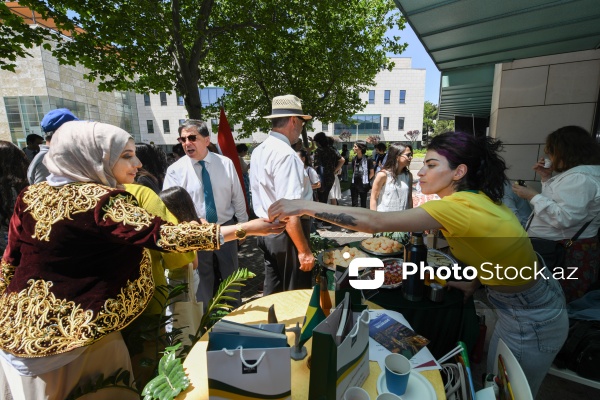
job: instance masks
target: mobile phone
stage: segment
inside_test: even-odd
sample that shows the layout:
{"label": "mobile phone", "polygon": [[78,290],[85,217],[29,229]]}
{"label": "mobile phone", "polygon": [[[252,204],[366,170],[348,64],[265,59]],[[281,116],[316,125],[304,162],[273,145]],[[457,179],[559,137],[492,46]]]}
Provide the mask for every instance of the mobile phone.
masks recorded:
{"label": "mobile phone", "polygon": [[525,183],[525,181],[523,180],[518,180],[517,182],[519,186],[526,186]]}

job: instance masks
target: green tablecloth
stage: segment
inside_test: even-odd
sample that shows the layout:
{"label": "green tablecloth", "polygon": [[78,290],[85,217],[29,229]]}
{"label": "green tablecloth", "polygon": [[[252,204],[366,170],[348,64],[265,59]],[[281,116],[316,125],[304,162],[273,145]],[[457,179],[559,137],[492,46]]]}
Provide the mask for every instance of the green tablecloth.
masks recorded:
{"label": "green tablecloth", "polygon": [[[463,291],[455,290],[447,290],[443,302],[435,303],[427,299],[415,302],[403,298],[401,288],[395,289],[379,289],[377,294],[367,299],[384,308],[402,313],[416,333],[420,334],[430,340],[428,347],[435,358],[440,358],[456,346],[457,341],[462,340],[467,346],[470,353],[473,349],[479,333],[478,321],[472,296],[464,303]],[[327,270],[329,290],[335,290],[335,273],[331,270]],[[351,247],[358,247],[360,242],[354,242],[347,245]]]}

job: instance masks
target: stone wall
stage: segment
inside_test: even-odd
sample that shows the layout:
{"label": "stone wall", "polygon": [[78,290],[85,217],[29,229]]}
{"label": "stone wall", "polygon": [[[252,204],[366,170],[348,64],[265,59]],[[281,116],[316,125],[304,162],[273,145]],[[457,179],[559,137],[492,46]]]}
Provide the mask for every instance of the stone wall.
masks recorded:
{"label": "stone wall", "polygon": [[508,63],[496,65],[490,122],[490,136],[500,139],[505,143],[505,158],[509,167],[508,175],[511,180],[522,179],[533,182],[539,179],[531,168],[543,153],[545,138],[551,132],[565,125],[578,125],[590,131],[593,127],[600,86],[600,50],[592,50],[518,60]]}

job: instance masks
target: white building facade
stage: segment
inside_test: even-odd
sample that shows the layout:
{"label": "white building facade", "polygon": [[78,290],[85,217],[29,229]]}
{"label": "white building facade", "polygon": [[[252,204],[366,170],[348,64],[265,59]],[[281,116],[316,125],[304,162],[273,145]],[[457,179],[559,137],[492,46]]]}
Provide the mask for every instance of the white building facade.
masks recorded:
{"label": "white building facade", "polygon": [[87,71],[81,66],[72,67],[59,64],[49,51],[38,46],[28,50],[32,57],[18,58],[15,72],[0,70],[0,140],[10,141],[22,148],[25,144],[26,135],[33,133],[44,136],[40,126],[43,116],[52,109],[61,108],[69,108],[79,119],[99,121],[119,126],[132,134],[136,141],[140,140],[139,120],[135,100],[135,94],[131,92],[99,92],[97,85],[86,80],[83,76]]}
{"label": "white building facade", "polygon": [[[18,59],[16,72],[0,70],[0,140],[8,140],[24,148],[26,135],[33,133],[43,136],[40,125],[43,116],[52,109],[64,107],[70,109],[79,119],[94,120],[119,126],[131,133],[137,142],[152,143],[169,152],[177,142],[177,128],[188,117],[182,98],[174,93],[140,94],[129,92],[100,92],[95,84],[84,79],[86,68],[60,65],[50,52],[39,46],[28,51],[32,57]],[[360,96],[367,105],[363,111],[347,117],[357,123],[346,126],[340,122],[324,124],[316,119],[308,126],[310,135],[320,131],[334,137],[345,131],[350,131],[352,141],[359,139],[364,140],[371,136],[379,136],[380,141],[411,141],[405,135],[409,130],[422,130],[425,84],[425,69],[412,69],[410,58],[393,58],[395,65],[392,71],[381,71],[375,78],[376,85]],[[200,90],[203,107],[216,103],[225,91],[221,88],[208,87]],[[249,138],[235,140],[244,143],[261,142],[267,137],[266,133],[257,131]],[[208,123],[210,130],[215,132],[219,119],[213,118]]]}
{"label": "white building facade", "polygon": [[[423,124],[423,115],[425,96],[425,83],[426,73],[425,69],[412,69],[412,58],[390,58],[396,65],[391,71],[385,70],[378,73],[375,79],[376,85],[361,95],[361,100],[367,103],[365,109],[350,118],[358,122],[358,126],[354,124],[349,126],[339,123],[323,125],[319,122],[314,122],[313,127],[338,137],[342,131],[347,130],[352,134],[352,141],[359,139],[363,140],[370,136],[377,135],[381,141],[390,142],[403,141],[408,143],[412,140],[406,136],[407,132],[416,130],[421,131]],[[421,141],[421,132],[414,141]]]}
{"label": "white building facade", "polygon": [[[342,131],[349,131],[352,135],[351,140],[359,139],[364,140],[371,136],[379,136],[380,140],[388,142],[401,141],[408,142],[412,140],[404,135],[410,130],[422,130],[425,92],[425,69],[412,69],[410,58],[392,58],[396,66],[390,71],[381,71],[375,78],[376,85],[360,96],[367,105],[362,111],[348,117],[359,124],[345,125],[340,122],[324,124],[316,118],[309,127],[309,135],[322,131],[331,136],[339,136]],[[136,99],[141,137],[142,142],[164,146],[168,149],[177,143],[177,126],[188,117],[181,97],[174,94],[161,92],[157,94],[137,94]],[[223,94],[223,88],[208,87],[200,90],[203,107],[215,103]],[[256,132],[249,138],[235,140],[244,143],[261,142],[268,136],[263,132]],[[218,119],[208,121],[210,131],[217,131]],[[421,141],[421,134],[414,140]],[[235,137],[236,125],[233,129]]]}

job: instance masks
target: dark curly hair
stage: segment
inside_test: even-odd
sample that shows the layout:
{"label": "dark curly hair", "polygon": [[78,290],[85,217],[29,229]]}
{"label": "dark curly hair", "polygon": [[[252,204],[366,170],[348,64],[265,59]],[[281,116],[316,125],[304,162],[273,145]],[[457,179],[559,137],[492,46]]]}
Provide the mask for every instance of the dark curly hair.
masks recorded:
{"label": "dark curly hair", "polygon": [[167,158],[165,152],[159,148],[149,144],[143,143],[136,143],[136,155],[142,163],[142,168],[139,169],[138,176],[147,176],[149,175],[157,179],[156,180],[159,188],[161,188],[165,177],[167,166]]}
{"label": "dark curly hair", "polygon": [[433,137],[426,149],[435,151],[446,158],[452,171],[462,164],[467,166],[467,172],[464,177],[454,183],[456,191],[467,190],[480,190],[496,203],[500,203],[504,193],[503,185],[507,178],[505,172],[507,168],[504,159],[498,154],[502,149],[502,142],[488,137],[475,137],[469,134],[460,132],[449,132]]}
{"label": "dark curly hair", "polygon": [[18,193],[28,186],[27,173],[29,162],[24,152],[12,143],[7,141],[0,140],[0,225],[7,226],[14,210],[14,192]]}
{"label": "dark curly hair", "polygon": [[554,157],[552,168],[558,172],[562,172],[574,167],[581,165],[600,165],[600,146],[587,130],[578,126],[565,126],[549,134],[546,140],[545,152]]}

